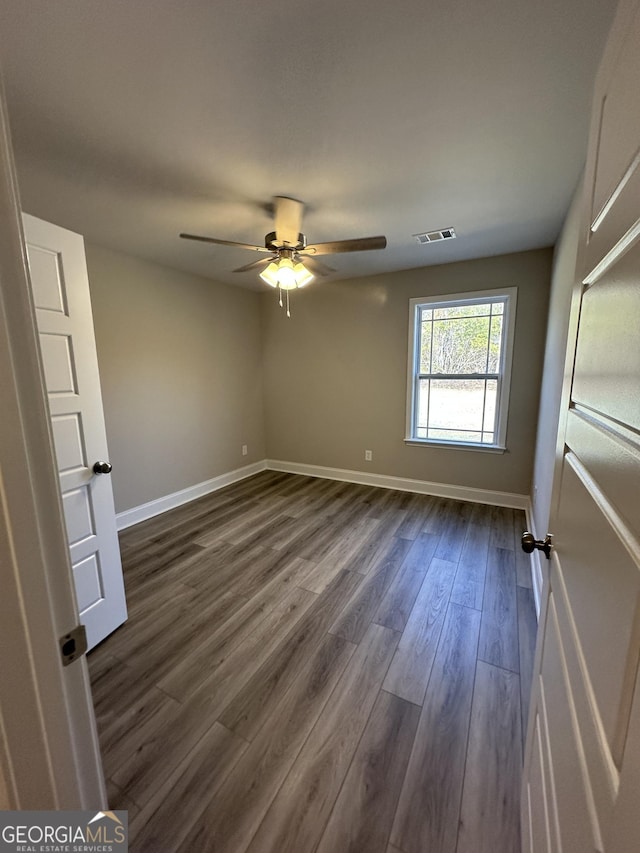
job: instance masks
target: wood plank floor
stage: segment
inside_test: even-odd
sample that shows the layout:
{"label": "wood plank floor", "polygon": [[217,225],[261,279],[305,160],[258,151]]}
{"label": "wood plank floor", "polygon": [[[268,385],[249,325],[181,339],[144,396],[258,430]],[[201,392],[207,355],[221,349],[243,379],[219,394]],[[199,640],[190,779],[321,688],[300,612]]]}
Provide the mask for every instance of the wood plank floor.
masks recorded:
{"label": "wood plank floor", "polygon": [[130,620],[88,656],[111,809],[128,808],[132,853],[315,853],[518,853],[520,847],[518,798],[536,627],[529,567],[518,549],[525,518],[520,511],[274,472],[265,472],[127,530],[120,535]]}

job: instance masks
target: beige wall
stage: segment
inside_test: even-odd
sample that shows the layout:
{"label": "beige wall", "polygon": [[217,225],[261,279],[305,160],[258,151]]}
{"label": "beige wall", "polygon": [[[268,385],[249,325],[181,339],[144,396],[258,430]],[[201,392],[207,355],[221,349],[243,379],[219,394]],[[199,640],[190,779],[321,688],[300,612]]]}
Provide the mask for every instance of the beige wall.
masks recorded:
{"label": "beige wall", "polygon": [[9,794],[8,787],[5,780],[3,773],[3,769],[0,764],[0,810],[9,810],[11,807],[9,799]]}
{"label": "beige wall", "polygon": [[553,267],[542,384],[533,478],[532,497],[533,526],[537,535],[542,537],[548,532],[551,503],[556,443],[569,323],[572,291],[575,275],[576,260],[579,240],[582,192],[582,181],[576,191],[560,237],[554,253]]}
{"label": "beige wall", "polygon": [[[528,495],[530,491],[545,335],[552,252],[548,249],[438,266],[428,267],[345,282],[316,282],[292,297],[292,318],[286,319],[273,292],[262,295],[264,358],[266,441],[269,458]],[[502,455],[475,451],[404,445],[409,298],[446,294],[516,285],[518,289],[517,319],[507,440],[508,452]],[[373,450],[373,463],[364,463],[364,449]]]}
{"label": "beige wall", "polygon": [[[116,511],[120,512],[265,458],[259,305],[259,294],[220,284],[87,244],[86,249],[109,452],[112,464]],[[248,444],[248,456],[241,456],[241,444]]]}
{"label": "beige wall", "polygon": [[[552,253],[549,249],[382,275],[348,282],[317,282],[292,296],[292,319],[286,319],[273,292],[261,294],[219,284],[88,244],[87,259],[116,506],[118,513],[265,458],[522,494],[530,493]],[[506,455],[461,450],[408,446],[404,444],[405,425],[408,305],[409,298],[517,285],[518,291],[517,321]],[[373,450],[373,463],[364,463],[364,449]],[[248,444],[249,455],[241,456],[241,444]]]}

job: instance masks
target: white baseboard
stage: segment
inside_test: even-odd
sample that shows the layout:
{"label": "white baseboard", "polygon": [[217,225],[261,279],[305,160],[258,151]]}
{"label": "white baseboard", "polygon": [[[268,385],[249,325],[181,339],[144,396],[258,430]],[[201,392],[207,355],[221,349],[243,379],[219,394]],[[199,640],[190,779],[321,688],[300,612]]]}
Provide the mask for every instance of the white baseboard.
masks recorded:
{"label": "white baseboard", "polygon": [[189,487],[122,512],[116,515],[117,530],[122,530],[265,470],[271,470],[355,483],[486,504],[522,509],[527,513],[527,520],[530,525],[530,504],[528,496],[518,494],[376,474],[352,470],[327,467],[275,460],[263,460]]}
{"label": "white baseboard", "polygon": [[266,467],[272,470],[374,486],[437,496],[472,502],[489,504],[527,510],[529,505],[529,498],[525,495],[474,488],[378,474],[370,474],[366,472],[296,463],[277,460],[266,460]]}
{"label": "white baseboard", "polygon": [[122,530],[215,491],[263,471],[267,468],[266,460],[262,461],[240,468],[186,488],[168,495],[116,514],[116,524],[118,530]]}

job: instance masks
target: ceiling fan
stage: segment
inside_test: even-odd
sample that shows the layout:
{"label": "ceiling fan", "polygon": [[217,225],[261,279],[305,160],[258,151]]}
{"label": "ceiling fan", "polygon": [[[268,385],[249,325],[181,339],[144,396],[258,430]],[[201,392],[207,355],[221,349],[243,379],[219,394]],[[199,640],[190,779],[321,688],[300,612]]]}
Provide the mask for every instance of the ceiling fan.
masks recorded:
{"label": "ceiling fan", "polygon": [[304,204],[297,200],[277,195],[273,200],[273,213],[275,230],[266,235],[264,246],[260,246],[203,236],[181,233],[181,238],[240,248],[270,255],[237,268],[233,272],[259,271],[260,278],[270,285],[286,291],[306,285],[317,275],[327,275],[335,270],[318,260],[316,256],[353,252],[385,249],[387,242],[385,236],[378,236],[312,244],[307,244],[306,237],[301,231]]}

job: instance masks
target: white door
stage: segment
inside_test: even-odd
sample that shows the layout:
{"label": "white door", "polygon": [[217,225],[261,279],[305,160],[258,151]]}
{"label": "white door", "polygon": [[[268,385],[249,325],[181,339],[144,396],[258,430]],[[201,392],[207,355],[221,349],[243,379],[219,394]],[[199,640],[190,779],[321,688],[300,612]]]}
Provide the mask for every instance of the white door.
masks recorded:
{"label": "white door", "polygon": [[108,473],[94,473],[94,464],[108,462],[108,456],[83,237],[77,234],[25,214],[23,222],[57,462],[80,621],[85,625],[89,649],[96,645],[127,619],[123,577],[116,527],[111,479]]}
{"label": "white door", "polygon": [[86,661],[82,657],[66,667],[61,666],[59,640],[77,624],[75,597],[54,460],[53,444],[44,390],[32,296],[28,280],[14,166],[0,74],[0,362],[0,577],[0,772],[4,779],[8,801],[2,806],[17,809],[106,808],[107,802]]}
{"label": "white door", "polygon": [[523,785],[523,849],[535,853],[628,853],[640,850],[640,701],[638,675],[640,652],[640,97],[640,0],[622,0],[596,83],[583,206],[583,225],[576,274],[566,385],[555,476],[551,529],[554,541],[538,643]]}

